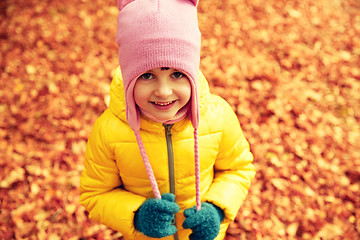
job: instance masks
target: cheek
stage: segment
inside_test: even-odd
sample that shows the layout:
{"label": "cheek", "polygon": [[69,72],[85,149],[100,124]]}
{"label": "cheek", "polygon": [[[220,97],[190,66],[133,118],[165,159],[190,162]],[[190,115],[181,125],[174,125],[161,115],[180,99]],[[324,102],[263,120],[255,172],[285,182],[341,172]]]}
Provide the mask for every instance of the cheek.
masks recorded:
{"label": "cheek", "polygon": [[187,103],[190,99],[192,94],[191,93],[191,88],[187,88],[184,94],[184,101],[185,99]]}
{"label": "cheek", "polygon": [[180,89],[182,90],[181,93],[182,97],[186,102],[190,100],[192,93],[191,86],[189,82],[187,85]]}
{"label": "cheek", "polygon": [[138,84],[135,84],[134,89],[134,98],[135,102],[137,105],[141,105],[141,104],[144,100],[145,98],[146,100],[146,92],[144,88]]}

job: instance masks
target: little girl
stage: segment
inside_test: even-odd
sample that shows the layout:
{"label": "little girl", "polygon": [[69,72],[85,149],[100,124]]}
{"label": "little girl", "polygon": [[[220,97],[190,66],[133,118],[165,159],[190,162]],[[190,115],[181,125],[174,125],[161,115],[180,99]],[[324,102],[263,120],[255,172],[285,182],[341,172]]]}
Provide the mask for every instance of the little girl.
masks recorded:
{"label": "little girl", "polygon": [[197,18],[197,0],[117,0],[119,9],[117,35],[120,68],[118,68],[111,84],[109,109],[104,112],[95,123],[88,140],[80,186],[80,200],[89,213],[89,217],[123,234],[125,239],[182,239],[203,240],[224,239],[229,223],[234,220],[247,193],[255,173],[252,163],[253,158],[236,116],[229,105],[221,98],[210,93],[206,79],[199,70],[201,38]]}

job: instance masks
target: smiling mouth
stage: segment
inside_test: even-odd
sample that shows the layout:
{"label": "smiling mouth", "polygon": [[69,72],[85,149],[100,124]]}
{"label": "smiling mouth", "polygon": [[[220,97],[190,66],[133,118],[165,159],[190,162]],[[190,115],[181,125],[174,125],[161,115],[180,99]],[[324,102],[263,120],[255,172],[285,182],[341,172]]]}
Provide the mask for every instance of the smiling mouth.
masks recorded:
{"label": "smiling mouth", "polygon": [[158,102],[154,101],[156,102],[152,102],[153,104],[161,106],[165,106],[169,105],[175,101],[162,102]]}
{"label": "smiling mouth", "polygon": [[154,102],[149,102],[158,110],[163,111],[167,111],[171,109],[172,109],[175,104],[176,100],[172,101],[162,102],[152,101]]}

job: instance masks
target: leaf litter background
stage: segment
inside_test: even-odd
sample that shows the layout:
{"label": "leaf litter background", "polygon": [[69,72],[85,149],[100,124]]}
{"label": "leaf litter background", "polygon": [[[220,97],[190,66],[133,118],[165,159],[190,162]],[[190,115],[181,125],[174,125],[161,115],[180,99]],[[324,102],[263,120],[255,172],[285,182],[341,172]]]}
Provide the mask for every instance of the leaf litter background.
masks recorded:
{"label": "leaf litter background", "polygon": [[[227,239],[358,239],[360,235],[360,68],[360,2],[356,0],[233,0],[221,1],[201,0],[198,8],[200,27],[203,36],[201,68],[209,81],[212,92],[224,97],[232,106],[237,115],[254,154],[257,174],[249,193],[235,221],[228,230]],[[95,120],[106,107],[110,82],[117,64],[117,48],[115,40],[117,8],[116,1],[24,0],[0,1],[0,49],[1,53],[0,110],[0,204],[0,239],[119,239],[122,235],[88,219],[83,207],[79,205],[78,187],[87,137]]]}

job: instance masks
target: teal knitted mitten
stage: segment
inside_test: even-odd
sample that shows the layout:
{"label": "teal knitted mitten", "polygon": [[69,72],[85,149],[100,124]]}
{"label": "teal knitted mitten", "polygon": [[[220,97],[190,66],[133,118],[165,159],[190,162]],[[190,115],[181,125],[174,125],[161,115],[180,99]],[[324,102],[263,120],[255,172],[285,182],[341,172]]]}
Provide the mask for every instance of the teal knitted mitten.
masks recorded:
{"label": "teal knitted mitten", "polygon": [[215,239],[219,232],[220,228],[220,224],[224,218],[224,213],[221,209],[214,205],[210,203],[205,202],[201,204],[201,208],[198,212],[195,207],[189,208],[184,211],[184,215],[186,218],[183,224],[183,228],[191,228],[192,232],[189,237],[190,240],[211,240]]}
{"label": "teal knitted mitten", "polygon": [[170,193],[163,194],[161,199],[153,199],[155,198],[148,199],[140,206],[139,210],[135,213],[134,222],[135,228],[146,236],[156,238],[160,238],[171,235],[176,234],[177,228],[172,224],[172,220],[174,219],[174,214],[178,212],[179,208],[178,204],[174,202],[175,200],[175,195]]}

